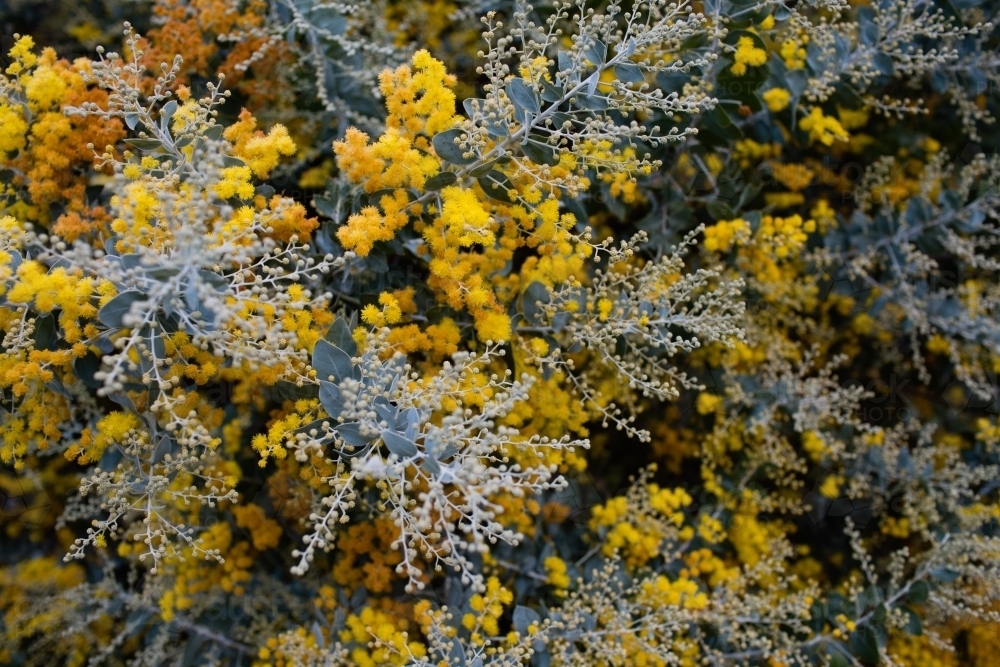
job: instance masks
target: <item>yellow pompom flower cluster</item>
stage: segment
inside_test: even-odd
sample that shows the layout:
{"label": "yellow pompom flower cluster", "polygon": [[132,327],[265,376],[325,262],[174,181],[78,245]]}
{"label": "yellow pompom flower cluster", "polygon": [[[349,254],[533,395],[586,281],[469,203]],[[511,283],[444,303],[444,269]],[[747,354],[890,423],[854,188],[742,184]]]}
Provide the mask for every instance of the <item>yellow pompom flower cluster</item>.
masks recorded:
{"label": "yellow pompom flower cluster", "polygon": [[[413,58],[416,76],[410,66],[402,65],[394,71],[387,70],[380,77],[380,90],[385,97],[388,111],[387,130],[374,144],[369,145],[369,136],[354,127],[348,129],[343,140],[335,142],[333,146],[337,164],[350,182],[362,185],[367,193],[389,188],[410,188],[423,190],[426,179],[440,172],[440,161],[430,153],[431,147],[427,137],[449,128],[456,122],[454,93],[449,88],[455,84],[454,77],[447,75],[443,63],[434,59],[425,51],[419,51]],[[350,217],[347,224],[338,231],[338,238],[345,248],[365,257],[370,252],[374,242],[390,240],[408,221],[406,193],[398,192],[391,198],[381,197],[382,213],[373,205]]]}
{"label": "yellow pompom flower cluster", "polygon": [[400,189],[380,197],[378,203],[382,211],[374,206],[366,206],[358,213],[350,217],[347,224],[341,227],[337,232],[337,236],[344,247],[363,257],[369,254],[377,241],[389,241],[395,236],[396,232],[408,223],[409,217],[407,210],[409,206],[409,199],[405,190]]}
{"label": "yellow pompom flower cluster", "polygon": [[662,489],[656,484],[635,485],[626,496],[620,496],[610,499],[607,503],[594,507],[589,525],[592,530],[608,529],[601,551],[607,556],[612,556],[616,551],[620,551],[627,564],[634,567],[642,565],[659,555],[664,541],[670,535],[684,540],[692,535],[693,531],[688,527],[678,531],[684,522],[683,508],[690,505],[693,500],[683,489]]}
{"label": "yellow pompom flower cluster", "polygon": [[381,610],[366,606],[357,613],[348,615],[345,622],[346,628],[340,632],[339,638],[342,643],[354,646],[350,651],[351,663],[360,667],[392,667],[405,665],[410,662],[409,656],[420,659],[426,656],[426,648],[422,643],[409,640],[405,628],[407,624],[406,620]]}
{"label": "yellow pompom flower cluster", "polygon": [[686,567],[681,570],[680,574],[682,578],[688,578],[705,577],[710,587],[714,588],[723,584],[728,581],[734,581],[741,575],[739,566],[729,566],[708,548],[702,548],[693,551],[686,555],[684,559]]}
{"label": "yellow pompom flower cluster", "polygon": [[697,535],[710,544],[719,544],[724,540],[726,535],[724,527],[721,521],[707,514],[701,514],[698,521]]}
{"label": "yellow pompom flower cluster", "polygon": [[348,526],[343,537],[338,540],[337,548],[339,555],[332,571],[334,582],[350,592],[362,587],[370,593],[389,593],[400,576],[394,568],[403,560],[399,551],[391,548],[392,543],[399,537],[399,530],[392,521],[385,519],[377,519],[371,522],[355,523]]}
{"label": "yellow pompom flower cluster", "polygon": [[36,114],[50,109],[62,101],[67,89],[67,84],[55,69],[51,66],[55,60],[55,52],[47,48],[43,53],[41,62],[32,75],[26,82],[25,89],[29,109]]}
{"label": "yellow pompom flower cluster", "polygon": [[24,117],[23,113],[17,106],[13,106],[5,101],[0,101],[0,157],[4,157],[6,153],[11,153],[23,149],[26,144],[26,137],[28,130],[28,124]]}
{"label": "yellow pompom flower cluster", "polygon": [[252,172],[250,167],[244,166],[225,167],[222,171],[223,178],[215,185],[215,191],[218,196],[224,199],[235,197],[246,200],[253,197],[255,189],[251,182]]}
{"label": "yellow pompom flower cluster", "polygon": [[475,594],[469,600],[469,606],[472,611],[464,615],[462,619],[462,625],[472,633],[471,642],[481,646],[485,638],[482,633],[489,637],[499,635],[499,619],[503,616],[504,606],[512,603],[514,599],[513,593],[502,586],[496,577],[490,577],[486,583],[486,591],[481,594]]}
{"label": "yellow pompom flower cluster", "polygon": [[781,210],[791,208],[802,205],[805,200],[804,194],[796,192],[782,192],[770,193],[764,193],[765,204],[774,209]]}
{"label": "yellow pompom flower cluster", "polygon": [[[443,237],[444,244],[466,247],[476,244],[491,246],[496,240],[490,226],[492,222],[490,215],[473,191],[450,185],[441,191],[442,205],[440,223],[425,231],[424,237],[432,251],[443,250],[439,237]],[[434,266],[432,260],[432,272]]]}
{"label": "yellow pompom flower cluster", "polygon": [[410,138],[420,133],[432,136],[453,126],[458,117],[455,113],[455,95],[452,89],[456,82],[455,76],[447,73],[444,63],[432,57],[427,50],[419,50],[414,54],[412,61],[415,72],[405,65],[394,70],[386,70],[379,76],[379,87],[384,96],[388,113],[387,126],[392,129],[403,129]]}
{"label": "yellow pompom flower cluster", "polygon": [[571,581],[567,571],[567,566],[565,561],[561,558],[557,556],[551,556],[543,559],[543,565],[550,585],[559,590],[556,594],[562,594],[565,589],[569,588]]}
{"label": "yellow pompom flower cluster", "polygon": [[819,107],[813,107],[808,116],[800,122],[800,127],[809,133],[809,142],[818,141],[827,146],[832,145],[834,141],[846,141],[851,137],[836,118],[829,116],[825,116]]}
{"label": "yellow pompom flower cluster", "polygon": [[431,275],[428,283],[431,287],[441,291],[450,306],[457,309],[466,308],[473,317],[477,334],[481,340],[508,341],[512,336],[510,319],[482,274],[489,268],[483,255],[462,251],[472,245],[483,245],[488,251],[496,245],[495,221],[474,191],[456,186],[448,186],[440,192],[442,204],[440,214],[431,224],[423,228],[423,236],[431,256],[429,267]]}
{"label": "yellow pompom flower cluster", "polygon": [[121,444],[130,433],[141,428],[141,422],[135,414],[121,411],[114,411],[99,420],[96,425],[95,433],[86,428],[81,435],[79,442],[68,449],[65,453],[66,458],[70,460],[76,460],[80,463],[95,463],[100,460],[104,452],[113,444]]}
{"label": "yellow pompom flower cluster", "polygon": [[282,156],[291,156],[296,154],[296,146],[285,127],[279,124],[271,128],[266,136],[256,136],[248,140],[241,150],[237,150],[237,155],[245,159],[256,177],[262,179],[267,177],[280,161]]}
{"label": "yellow pompom flower cluster", "polygon": [[417,149],[411,139],[396,129],[390,128],[372,145],[367,145],[368,135],[353,128],[348,131],[343,142],[336,142],[334,149],[339,167],[351,174],[362,174],[362,179],[351,179],[362,183],[368,193],[387,188],[412,188],[422,191],[427,178],[437,173],[441,167],[436,158]]}
{"label": "yellow pompom flower cluster", "polygon": [[[194,606],[200,595],[214,589],[239,596],[246,592],[245,586],[251,579],[250,568],[255,564],[249,542],[235,541],[229,523],[221,522],[207,528],[196,542],[184,548],[181,553],[171,555],[162,566],[168,570],[174,579],[174,588],[165,592],[158,602],[164,620],[172,620],[178,612],[185,612]],[[119,544],[119,555],[126,555],[131,551],[135,553],[140,544],[130,544],[124,541]],[[205,551],[217,550],[223,560],[204,559]]]}
{"label": "yellow pompom flower cluster", "polygon": [[749,168],[759,161],[766,159],[775,158],[781,154],[781,145],[776,143],[760,143],[748,138],[735,142],[733,149],[733,158],[741,168],[745,169]]}
{"label": "yellow pompom flower cluster", "polygon": [[[0,82],[0,171],[10,169],[14,176],[0,186],[0,212],[6,206],[21,219],[48,225],[52,203],[64,211],[62,218],[81,223],[83,218],[99,217],[100,207],[92,207],[86,192],[87,182],[93,173],[94,154],[87,145],[112,146],[123,136],[122,125],[118,119],[103,122],[71,116],[64,111],[65,105],[78,105],[82,102],[102,104],[107,98],[107,93],[90,87],[84,79],[89,64],[82,60],[73,64],[59,59],[54,49],[46,48],[38,55],[33,54],[34,42],[30,37],[21,37],[10,51],[11,62]],[[72,240],[75,235],[71,223],[68,229],[55,228],[65,240]],[[14,198],[13,206],[8,198],[12,194]]]}
{"label": "yellow pompom flower cluster", "polygon": [[35,44],[31,36],[26,35],[18,38],[14,45],[8,52],[12,61],[5,70],[6,74],[15,76],[32,67],[37,63],[38,58],[33,52]]}
{"label": "yellow pompom flower cluster", "polygon": [[776,161],[772,161],[768,165],[777,181],[794,192],[797,192],[809,186],[817,174],[806,165],[797,163],[780,163]]}
{"label": "yellow pompom flower cluster", "polygon": [[696,409],[699,414],[706,415],[715,413],[721,409],[724,405],[725,400],[723,396],[706,392],[700,392],[696,400]]}
{"label": "yellow pompom flower cluster", "polygon": [[601,508],[595,506],[591,526],[611,526],[600,550],[607,556],[612,556],[617,551],[624,551],[627,562],[638,566],[659,555],[663,536],[657,531],[645,531],[628,520],[628,500],[622,496],[610,500]]}
{"label": "yellow pompom flower cluster", "polygon": [[840,490],[844,482],[843,476],[835,475],[826,476],[819,487],[819,493],[826,498],[831,499],[839,498]]}
{"label": "yellow pompom flower cluster", "polygon": [[760,512],[759,502],[751,491],[744,488],[737,508],[729,527],[728,536],[736,552],[738,559],[747,566],[753,567],[763,558],[772,552],[772,541],[782,536],[789,529],[786,524],[777,520],[764,521],[759,518]]}
{"label": "yellow pompom flower cluster", "polygon": [[740,218],[729,221],[721,221],[705,229],[705,235],[704,248],[710,251],[726,253],[735,244],[742,244],[749,240],[750,234],[750,228],[749,223]]}
{"label": "yellow pompom flower cluster", "polygon": [[684,490],[680,488],[672,489],[662,488],[655,484],[650,484],[647,488],[649,495],[649,504],[652,509],[666,517],[675,525],[682,525],[684,518],[681,509],[690,505],[693,501],[690,495]]}
{"label": "yellow pompom flower cluster", "polygon": [[[3,592],[0,602],[5,628],[14,628],[25,635],[55,635],[65,630],[64,617],[56,613],[38,613],[35,604],[39,599],[53,598],[86,582],[87,578],[85,567],[74,563],[64,567],[54,556],[38,556],[0,567],[0,588]],[[0,650],[0,660],[7,664],[15,663],[7,649],[15,648],[6,642]],[[75,664],[83,666],[87,657],[84,653]]]}
{"label": "yellow pompom flower cluster", "polygon": [[41,313],[49,313],[56,309],[60,310],[59,322],[65,332],[65,339],[72,343],[78,342],[83,335],[79,323],[80,318],[94,318],[98,311],[90,301],[95,292],[95,282],[88,278],[80,278],[70,274],[62,266],[47,272],[46,266],[34,261],[23,262],[17,272],[17,281],[6,297],[11,304],[30,304]]}
{"label": "yellow pompom flower cluster", "polygon": [[254,176],[260,179],[265,179],[280,161],[282,156],[290,156],[296,154],[296,146],[283,125],[277,124],[266,134],[256,129],[256,122],[251,113],[244,109],[240,115],[239,121],[226,129],[223,134],[226,139],[234,144],[234,154],[245,161]]}
{"label": "yellow pompom flower cluster", "polygon": [[653,608],[672,607],[679,607],[689,610],[704,609],[708,604],[708,599],[706,594],[700,590],[697,582],[691,579],[681,577],[674,581],[670,581],[666,576],[660,575],[651,581],[643,582],[642,591],[639,601]]}
{"label": "yellow pompom flower cluster", "polygon": [[156,223],[161,211],[159,199],[144,181],[136,181],[125,186],[123,195],[114,195],[111,200],[112,207],[121,211],[124,215],[113,220],[111,226],[112,230],[121,237],[116,243],[116,247],[119,252],[133,252],[140,245],[153,248],[161,248],[168,240],[165,230]]}
{"label": "yellow pompom flower cluster", "polygon": [[808,234],[816,231],[816,224],[814,220],[804,220],[797,214],[784,218],[769,216],[764,216],[755,235],[755,241],[760,249],[766,253],[772,253],[779,258],[784,258],[801,249],[808,238]]}
{"label": "yellow pompom flower cluster", "polygon": [[395,324],[399,322],[402,316],[402,311],[399,302],[393,294],[388,292],[382,292],[379,297],[379,304],[383,307],[380,309],[373,304],[368,304],[362,309],[361,318],[366,324],[379,327],[389,324]]}
{"label": "yellow pompom flower cluster", "polygon": [[767,57],[767,51],[756,46],[752,38],[748,36],[743,36],[738,39],[737,47],[734,56],[734,63],[731,68],[731,72],[737,76],[743,76],[748,70],[748,66],[758,67],[766,63]]}
{"label": "yellow pompom flower cluster", "polygon": [[478,337],[483,341],[504,342],[510,340],[512,333],[510,317],[506,314],[502,312],[494,312],[490,311],[482,314],[476,318],[475,327]]}
{"label": "yellow pompom flower cluster", "polygon": [[786,89],[778,87],[769,89],[762,94],[763,100],[770,111],[776,113],[782,111],[789,105],[791,98],[790,92]]}
{"label": "yellow pompom flower cluster", "polygon": [[821,459],[822,455],[826,448],[826,443],[816,431],[808,430],[802,433],[802,445],[803,449],[812,460],[817,462]]}
{"label": "yellow pompom flower cluster", "polygon": [[788,69],[799,69],[805,66],[806,62],[807,52],[803,44],[808,38],[804,36],[802,43],[794,38],[783,41],[778,51]]}
{"label": "yellow pompom flower cluster", "polygon": [[272,519],[267,518],[262,508],[254,504],[234,506],[232,510],[238,526],[246,529],[251,533],[251,537],[254,548],[260,551],[277,546],[283,532],[279,524]]}
{"label": "yellow pompom flower cluster", "polygon": [[597,312],[599,321],[605,322],[609,319],[614,307],[614,302],[610,299],[606,298],[602,298],[597,301]]}
{"label": "yellow pompom flower cluster", "polygon": [[[390,188],[411,188],[422,190],[427,178],[440,171],[440,164],[436,158],[416,149],[411,140],[395,129],[390,128],[372,145],[368,145],[368,135],[354,128],[350,128],[342,141],[335,142],[334,146],[338,167],[345,172],[349,180],[362,185],[368,193]],[[378,203],[382,208],[381,214],[375,206],[368,206],[350,217],[347,223],[338,232],[338,238],[345,248],[366,257],[376,241],[389,241],[408,221],[408,196],[404,190],[398,190],[390,196],[383,196]]]}
{"label": "yellow pompom flower cluster", "polygon": [[[887,655],[892,659],[893,663],[902,667],[957,667],[961,662],[954,651],[939,645],[926,634],[914,635],[901,632],[893,632],[886,648]],[[995,652],[989,660],[996,660]],[[976,665],[989,663],[976,663]],[[988,627],[984,623],[982,627]]]}

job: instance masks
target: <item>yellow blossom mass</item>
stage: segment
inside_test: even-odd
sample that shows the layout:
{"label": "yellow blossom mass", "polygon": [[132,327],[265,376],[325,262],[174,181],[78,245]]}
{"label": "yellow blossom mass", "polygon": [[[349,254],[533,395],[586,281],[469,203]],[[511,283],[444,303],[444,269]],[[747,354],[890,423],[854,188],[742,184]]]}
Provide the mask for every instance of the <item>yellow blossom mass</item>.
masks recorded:
{"label": "yellow blossom mass", "polygon": [[0,99],[0,665],[209,664],[225,667],[652,667],[744,664],[754,667],[893,664],[992,667],[999,649],[1000,508],[994,487],[1000,450],[994,379],[1000,371],[1000,244],[996,243],[999,98],[988,91],[997,43],[998,0],[948,4],[943,14],[921,3],[694,4],[656,0],[490,3],[425,0],[347,3],[312,0],[105,0],[72,6],[41,0],[0,4],[0,23],[33,33],[2,38]]}

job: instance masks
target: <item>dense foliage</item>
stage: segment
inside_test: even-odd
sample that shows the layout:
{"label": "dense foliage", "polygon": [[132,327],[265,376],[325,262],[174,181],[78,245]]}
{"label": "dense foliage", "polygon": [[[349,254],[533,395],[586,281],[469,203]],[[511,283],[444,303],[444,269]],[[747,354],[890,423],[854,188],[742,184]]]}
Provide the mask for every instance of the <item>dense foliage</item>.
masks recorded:
{"label": "dense foliage", "polygon": [[431,666],[987,665],[1000,653],[1000,201],[1000,4],[991,0],[496,0],[83,0],[79,3],[12,0],[0,8],[0,491],[0,663],[15,665]]}

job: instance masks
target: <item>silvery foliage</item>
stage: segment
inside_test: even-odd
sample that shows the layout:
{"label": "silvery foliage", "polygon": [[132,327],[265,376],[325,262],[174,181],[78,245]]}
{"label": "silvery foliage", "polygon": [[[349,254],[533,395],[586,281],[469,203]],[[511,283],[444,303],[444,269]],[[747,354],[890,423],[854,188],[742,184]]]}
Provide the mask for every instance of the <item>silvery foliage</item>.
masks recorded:
{"label": "silvery foliage", "polygon": [[[488,78],[483,99],[469,98],[463,102],[469,120],[460,127],[435,136],[437,154],[458,167],[449,181],[476,178],[488,194],[501,190],[496,196],[503,201],[510,186],[508,176],[490,167],[502,162],[511,178],[525,175],[544,185],[564,187],[573,196],[580,186],[571,176],[554,177],[548,169],[559,164],[561,154],[571,152],[583,167],[601,173],[622,168],[618,158],[626,145],[642,151],[641,141],[653,146],[665,141],[681,141],[694,132],[691,128],[647,126],[634,120],[622,123],[621,117],[647,117],[655,111],[668,115],[695,114],[713,107],[716,100],[697,87],[669,94],[646,80],[659,74],[684,73],[712,64],[716,53],[668,62],[654,54],[680,50],[685,40],[710,30],[703,15],[692,11],[689,3],[647,2],[624,8],[619,0],[597,13],[584,2],[554,4],[552,13],[539,23],[530,4],[518,2],[513,10],[511,26],[506,29],[493,11],[483,19],[488,49],[480,54],[485,63],[477,71]],[[614,157],[589,155],[585,149],[607,141],[613,143]],[[654,168],[659,164],[641,153],[630,164],[630,170],[642,166]],[[565,37],[572,39],[572,47],[560,48]]]}
{"label": "silvery foliage", "polygon": [[[343,264],[343,259],[309,257],[308,246],[294,238],[284,245],[270,237],[265,212],[254,211],[252,223],[230,234],[223,231],[238,209],[249,203],[237,199],[221,200],[213,188],[223,179],[223,168],[243,165],[212,118],[226,95],[209,83],[210,96],[198,102],[195,118],[171,125],[179,106],[168,89],[179,68],[179,60],[159,78],[152,94],[145,97],[139,88],[141,50],[136,49],[136,36],[129,29],[125,32],[133,49],[132,61],[124,65],[117,54],[103,55],[93,66],[94,82],[110,91],[108,110],[89,104],[66,112],[120,119],[140,136],[125,141],[139,154],[153,155],[161,164],[141,182],[156,198],[159,211],[155,224],[171,243],[144,245],[129,237],[129,253],[117,251],[118,237],[108,238],[104,252],[91,250],[84,242],[69,246],[51,237],[51,250],[42,249],[41,260],[80,267],[85,275],[112,282],[119,293],[101,308],[97,318],[106,330],[97,341],[111,366],[94,374],[103,395],[122,391],[130,379],[164,392],[177,382],[161,375],[166,358],[162,336],[182,329],[196,346],[209,350],[230,365],[266,365],[285,360],[301,368],[308,362],[307,352],[296,348],[294,334],[258,318],[242,318],[245,308],[264,303],[274,305],[279,319],[284,310],[316,307],[330,299],[326,293],[293,302],[286,289],[293,284],[308,284]],[[114,192],[128,192],[129,181],[120,173],[124,164],[115,162],[116,176],[107,184]],[[114,211],[129,224],[134,216],[122,204]],[[274,189],[261,185],[254,194],[270,196]],[[132,350],[139,352],[138,364],[128,358]],[[113,162],[113,155],[98,156],[102,163]],[[158,400],[170,401],[163,393]],[[182,184],[186,195],[178,194]]]}
{"label": "silvery foliage", "polygon": [[[388,26],[388,1],[379,0],[361,3],[334,0],[276,0],[269,4],[264,25],[220,37],[221,41],[234,43],[253,38],[265,38],[260,47],[248,60],[238,65],[239,69],[246,70],[269,51],[281,46],[292,51],[298,66],[306,70],[308,77],[304,82],[292,77],[303,99],[315,100],[323,110],[319,116],[328,118],[331,113],[337,119],[338,137],[352,124],[376,132],[382,127],[383,108],[379,103],[378,74],[388,67],[394,67],[406,61],[413,49],[401,48],[395,41],[397,33]],[[319,124],[323,126],[323,118],[318,117]]]}
{"label": "silvery foliage", "polygon": [[[597,269],[591,283],[586,286],[572,281],[552,289],[536,282],[527,287],[522,297],[522,324],[517,327],[521,333],[544,335],[549,351],[540,356],[529,354],[547,376],[556,371],[563,372],[583,401],[600,412],[606,424],[610,422],[629,435],[648,441],[649,433],[631,426],[640,407],[634,394],[661,400],[679,397],[681,388],[698,389],[702,385],[672,364],[670,358],[716,341],[729,346],[742,339],[745,305],[742,299],[742,280],[721,280],[719,270],[702,268],[686,273],[684,256],[702,230],[700,226],[688,234],[678,246],[654,261],[633,263],[635,251],[645,239],[644,233],[612,250],[603,269]],[[617,377],[628,414],[601,397],[595,386],[606,376]],[[568,355],[587,349],[595,357],[585,370],[577,370]],[[606,315],[595,312],[594,306],[603,300],[612,302]],[[605,398],[618,400],[618,395]]]}
{"label": "silvery foliage", "polygon": [[868,92],[883,87],[888,80],[915,80],[930,76],[936,93],[948,93],[961,112],[965,129],[973,140],[977,139],[976,121],[989,120],[978,110],[966,90],[970,83],[979,87],[991,79],[996,80],[997,54],[985,48],[996,25],[971,12],[963,12],[953,3],[937,3],[926,0],[881,0],[858,8],[851,21],[840,13],[848,8],[846,3],[835,3],[837,12],[831,22],[815,24],[794,8],[786,10],[794,26],[801,28],[811,37],[807,49],[807,61],[812,74],[805,82],[805,97],[812,102],[825,102],[834,94],[837,85],[846,83],[854,96],[862,99],[867,106],[886,114],[927,113],[923,100],[898,99],[887,96],[876,98]]}
{"label": "silvery foliage", "polygon": [[[215,455],[178,444],[171,434],[160,428],[151,413],[140,413],[126,396],[115,399],[134,413],[143,414],[146,428],[132,430],[101,459],[100,465],[92,467],[80,481],[79,496],[71,498],[62,521],[103,515],[102,519],[93,519],[85,537],[75,539],[63,560],[84,559],[87,548],[108,537],[129,540],[146,545],[138,557],[140,561],[151,560],[151,574],[157,574],[161,559],[170,556],[185,560],[184,550],[189,548],[191,557],[224,561],[218,549],[205,547],[199,538],[202,528],[177,522],[175,505],[203,505],[211,508],[221,501],[237,502],[238,494],[226,484],[224,477],[214,465]],[[190,479],[192,483],[185,487],[177,485],[178,476],[182,479]]]}
{"label": "silvery foliage", "polygon": [[[128,63],[112,52],[93,63],[93,82],[110,92],[107,110],[90,103],[66,113],[120,119],[139,136],[126,140],[137,153],[155,156],[160,165],[145,176],[142,185],[155,196],[159,210],[150,236],[160,232],[170,238],[170,244],[143,244],[129,237],[131,252],[119,253],[116,235],[108,239],[104,253],[82,242],[69,246],[58,238],[38,234],[30,244],[35,258],[52,266],[75,266],[85,277],[112,282],[118,293],[97,312],[101,333],[91,342],[102,351],[101,363],[92,353],[77,360],[75,368],[84,384],[145,419],[144,427],[116,445],[80,484],[81,497],[93,493],[105,499],[100,510],[108,515],[75,544],[68,557],[80,558],[98,534],[120,535],[140,516],[144,526],[131,537],[146,544],[155,563],[177,548],[172,539],[199,552],[196,527],[173,524],[161,511],[173,502],[214,506],[217,501],[237,499],[216,466],[211,434],[196,415],[178,412],[186,400],[184,392],[174,392],[184,378],[166,373],[177,360],[167,353],[166,337],[183,330],[198,349],[210,351],[220,366],[286,366],[285,379],[300,382],[308,363],[308,352],[299,348],[295,333],[283,330],[280,319],[286,309],[315,308],[330,299],[328,293],[292,300],[287,287],[308,284],[343,264],[344,258],[323,257],[317,261],[295,237],[283,245],[270,237],[264,211],[254,211],[252,223],[229,235],[222,232],[244,201],[220,199],[214,190],[226,167],[243,165],[212,118],[225,96],[214,84],[182,125],[171,123],[179,108],[168,91],[179,69],[179,59],[159,78],[150,96],[142,94],[139,83],[143,72],[137,36],[126,23],[125,35],[132,54]],[[108,184],[116,193],[127,193],[130,183],[112,154],[97,155],[101,164],[114,163],[115,175]],[[269,323],[262,317],[245,319],[244,310],[264,304],[274,306],[277,317]],[[149,410],[139,410],[125,391],[146,391]],[[176,488],[172,482],[185,473],[193,479],[189,488]],[[134,218],[125,205],[112,208],[130,225]],[[274,192],[258,187],[258,195]]]}
{"label": "silvery foliage", "polygon": [[[868,168],[854,190],[859,206],[850,219],[827,235],[823,249],[814,255],[818,264],[834,277],[848,279],[861,293],[873,295],[865,311],[874,319],[894,328],[901,321],[910,344],[908,352],[924,383],[932,381],[921,348],[926,339],[937,334],[950,341],[949,360],[955,375],[979,400],[996,401],[995,381],[987,370],[986,354],[1000,354],[1000,325],[996,322],[1000,307],[1000,295],[994,277],[1000,265],[992,256],[1000,229],[1000,157],[973,144],[955,160],[942,153],[931,160],[919,179],[920,191],[912,196],[903,210],[874,194],[890,181],[896,166],[894,158],[885,158]],[[886,351],[885,360],[903,362],[899,348]]]}
{"label": "silvery foliage", "polygon": [[[565,480],[543,459],[547,450],[590,447],[587,440],[518,437],[518,431],[502,422],[518,403],[527,400],[532,378],[526,375],[518,380],[492,374],[483,387],[468,383],[471,377],[484,372],[505,353],[500,344],[489,345],[481,353],[459,352],[435,375],[420,380],[400,354],[392,354],[384,330],[373,334],[361,352],[343,320],[337,320],[327,338],[316,343],[311,361],[319,384],[319,399],[328,417],[309,424],[290,437],[287,445],[303,463],[316,454],[336,464],[336,473],[323,480],[331,491],[319,497],[308,519],[310,530],[303,538],[305,547],[292,553],[300,559],[292,572],[301,575],[307,570],[316,550],[330,551],[334,546],[336,524],[347,522],[352,508],[364,504],[389,515],[401,531],[394,545],[404,556],[397,569],[409,577],[408,589],[422,590],[420,559],[430,561],[436,571],[447,567],[461,573],[462,582],[480,589],[483,580],[470,558],[489,551],[489,545],[498,541],[515,544],[524,537],[497,520],[504,508],[495,501],[500,493],[522,497],[565,486]],[[482,393],[482,407],[468,409],[462,402]],[[538,458],[538,463],[520,463],[510,460],[516,450],[522,458]]]}

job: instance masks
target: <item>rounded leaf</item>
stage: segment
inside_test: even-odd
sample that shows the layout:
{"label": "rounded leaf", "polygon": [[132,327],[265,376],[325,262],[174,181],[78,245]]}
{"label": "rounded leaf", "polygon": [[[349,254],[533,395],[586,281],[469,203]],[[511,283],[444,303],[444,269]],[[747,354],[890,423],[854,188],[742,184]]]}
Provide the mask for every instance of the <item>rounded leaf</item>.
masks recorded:
{"label": "rounded leaf", "polygon": [[516,189],[505,174],[497,171],[491,171],[477,179],[484,192],[491,198],[507,203],[512,201],[507,193]]}
{"label": "rounded leaf", "polygon": [[436,191],[453,184],[458,180],[457,175],[452,172],[444,171],[426,180],[425,185],[425,190],[432,191]]}
{"label": "rounded leaf", "polygon": [[382,431],[381,435],[383,440],[390,452],[397,455],[400,459],[407,458],[412,458],[418,454],[418,449],[415,443],[411,440],[403,435],[387,429]]}
{"label": "rounded leaf", "polygon": [[551,145],[528,139],[521,144],[521,147],[523,152],[532,162],[549,166],[554,166],[559,163],[559,157],[557,152]]}
{"label": "rounded leaf", "polygon": [[321,339],[315,345],[312,357],[312,365],[320,380],[327,380],[332,376],[335,383],[343,379],[353,375],[353,366],[350,355],[326,340]]}
{"label": "rounded leaf", "polygon": [[322,381],[320,383],[319,398],[321,403],[329,416],[333,418],[337,418],[343,410],[343,399],[339,387],[333,383]]}
{"label": "rounded leaf", "polygon": [[521,78],[515,78],[507,85],[507,96],[520,108],[536,114],[540,111],[540,103],[537,95],[533,89]]}
{"label": "rounded leaf", "polygon": [[617,64],[614,68],[614,73],[619,80],[625,83],[639,84],[645,82],[645,77],[639,66],[633,63],[630,62]]}
{"label": "rounded leaf", "polygon": [[130,312],[132,304],[138,301],[146,301],[146,295],[141,292],[134,290],[128,290],[117,295],[101,308],[98,314],[98,320],[103,324],[111,328],[123,328],[122,318]]}
{"label": "rounded leaf", "polygon": [[431,140],[437,156],[446,161],[454,164],[467,165],[476,162],[477,158],[473,156],[466,157],[461,147],[456,143],[464,133],[463,130],[456,128],[439,133]]}

